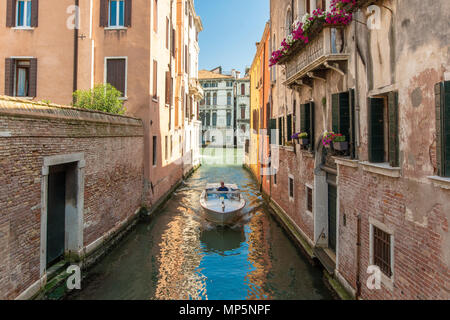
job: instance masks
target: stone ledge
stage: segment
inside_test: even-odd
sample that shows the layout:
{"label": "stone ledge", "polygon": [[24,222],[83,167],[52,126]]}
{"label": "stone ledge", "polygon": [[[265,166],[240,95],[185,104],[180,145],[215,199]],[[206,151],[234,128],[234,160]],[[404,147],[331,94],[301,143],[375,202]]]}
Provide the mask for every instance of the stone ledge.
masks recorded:
{"label": "stone ledge", "polygon": [[401,176],[401,168],[399,167],[392,167],[387,163],[376,163],[364,162],[360,162],[363,168],[363,170],[369,172],[390,177],[395,178],[400,178]]}
{"label": "stone ledge", "polygon": [[348,167],[357,168],[359,165],[359,160],[350,159],[348,158],[336,157],[332,157],[337,165],[347,166]]}
{"label": "stone ledge", "polygon": [[431,180],[436,187],[440,187],[444,189],[450,190],[450,178],[448,178],[437,176],[428,176],[427,178]]}

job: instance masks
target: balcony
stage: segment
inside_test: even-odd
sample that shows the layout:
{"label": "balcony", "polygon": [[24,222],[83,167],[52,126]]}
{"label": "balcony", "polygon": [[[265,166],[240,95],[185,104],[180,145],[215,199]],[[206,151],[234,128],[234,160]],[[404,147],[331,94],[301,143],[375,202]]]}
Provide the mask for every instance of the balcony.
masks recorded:
{"label": "balcony", "polygon": [[204,92],[202,87],[200,84],[200,83],[197,78],[192,78],[190,79],[189,80],[189,94],[194,95],[194,97],[198,100],[202,100],[204,96]]}
{"label": "balcony", "polygon": [[329,69],[335,70],[344,76],[343,67],[343,63],[347,62],[350,56],[348,52],[348,46],[345,37],[345,30],[343,26],[331,26],[321,23],[317,23],[311,28],[315,29],[309,34],[310,42],[306,44],[299,41],[293,45],[288,54],[281,59],[280,63],[286,66],[286,80],[284,84],[289,86],[298,85],[311,85],[311,79],[317,78],[325,80],[323,72]]}

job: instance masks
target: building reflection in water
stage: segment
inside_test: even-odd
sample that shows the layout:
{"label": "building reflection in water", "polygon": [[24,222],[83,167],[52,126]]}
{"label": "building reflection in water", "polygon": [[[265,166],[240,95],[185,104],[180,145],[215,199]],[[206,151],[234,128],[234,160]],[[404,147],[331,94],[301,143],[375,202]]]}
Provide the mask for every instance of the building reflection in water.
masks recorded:
{"label": "building reflection in water", "polygon": [[180,206],[177,210],[184,214],[175,216],[164,231],[159,245],[160,249],[159,258],[159,278],[156,286],[155,299],[168,300],[191,300],[207,299],[205,278],[198,269],[202,258],[200,247],[199,233],[200,223],[195,217],[194,212],[190,209]]}

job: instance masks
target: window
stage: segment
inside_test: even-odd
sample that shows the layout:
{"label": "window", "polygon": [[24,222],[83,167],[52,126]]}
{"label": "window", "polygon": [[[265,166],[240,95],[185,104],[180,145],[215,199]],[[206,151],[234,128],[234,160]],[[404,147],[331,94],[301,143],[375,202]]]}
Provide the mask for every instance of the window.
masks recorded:
{"label": "window", "polygon": [[171,105],[172,99],[173,81],[173,80],[169,71],[166,72],[165,89],[165,102],[167,106]]}
{"label": "window", "polygon": [[371,264],[378,266],[383,274],[390,278],[393,274],[392,263],[392,256],[393,246],[392,235],[388,233],[373,225],[371,225],[372,237],[372,249],[371,247],[372,255]]}
{"label": "window", "polygon": [[284,132],[283,127],[284,121],[283,117],[279,117],[281,118],[278,118],[278,128],[279,136],[278,134],[279,140],[279,145],[283,145],[284,143]]}
{"label": "window", "polygon": [[332,95],[332,131],[335,133],[339,133],[345,136],[347,142],[349,142],[349,150],[346,152],[351,154],[354,159],[355,134],[354,117],[354,94],[353,90]]}
{"label": "window", "polygon": [[313,211],[313,192],[312,188],[308,187],[306,187],[307,205],[307,211],[312,213]]}
{"label": "window", "polygon": [[33,1],[30,0],[26,1],[16,1],[16,27],[31,27],[31,16],[32,2]]}
{"label": "window", "polygon": [[369,161],[373,163],[378,163],[389,162],[390,166],[395,167],[399,167],[399,148],[398,125],[398,97],[397,92],[390,92],[388,94],[369,99]]}
{"label": "window", "polygon": [[153,3],[153,29],[155,33],[158,32],[158,0],[154,0]]}
{"label": "window", "polygon": [[241,106],[241,119],[245,119],[246,109],[244,105],[242,108]]}
{"label": "window", "polygon": [[217,95],[216,91],[213,95],[213,104],[214,106],[217,105]]}
{"label": "window", "polygon": [[110,0],[109,3],[109,26],[112,27],[123,27],[124,25],[124,12],[125,8],[124,7],[125,5],[123,0]]}
{"label": "window", "polygon": [[126,78],[127,80],[127,62],[126,58],[106,58],[106,83],[108,83],[115,87],[115,88],[121,92],[121,97],[126,97],[127,92]]}
{"label": "window", "polygon": [[252,129],[257,132],[259,131],[259,114],[258,110],[253,110],[252,115]]}
{"label": "window", "polygon": [[170,38],[169,40],[170,34],[169,36],[170,31],[169,18],[166,18],[166,49],[169,49],[169,44]]}
{"label": "window", "polygon": [[167,162],[168,158],[168,136],[165,136],[165,159]]}
{"label": "window", "polygon": [[210,126],[210,112],[207,112],[206,115],[206,126]]}
{"label": "window", "polygon": [[290,115],[287,115],[287,122],[286,126],[287,132],[287,141],[292,141],[292,134],[293,136],[292,129],[292,114],[288,114]]}
{"label": "window", "polygon": [[200,116],[202,124],[202,126],[205,126],[205,113],[204,112],[200,112]]}
{"label": "window", "polygon": [[285,28],[286,38],[292,31],[292,23],[293,25],[292,16],[292,12],[290,8],[289,8],[286,15],[286,24]]}
{"label": "window", "polygon": [[245,83],[241,84],[241,95],[243,95],[244,97],[245,93],[245,84],[243,84]]}
{"label": "window", "polygon": [[231,92],[227,93],[227,105],[229,105],[230,107],[231,103],[231,93],[229,93]]}
{"label": "window", "polygon": [[217,126],[217,113],[214,112],[212,115],[212,126],[215,127]]}
{"label": "window", "polygon": [[314,151],[314,104],[315,103],[311,102],[306,104],[302,104],[300,107],[300,132],[308,134],[309,146],[302,146],[302,148],[309,148],[310,151]]}
{"label": "window", "polygon": [[152,162],[153,166],[156,166],[157,164],[157,136],[153,136],[153,142],[152,149],[153,147]]}
{"label": "window", "polygon": [[231,116],[231,112],[227,112],[227,117],[226,119],[227,123],[227,127],[231,127],[231,122],[232,118]]}
{"label": "window", "polygon": [[154,60],[153,63],[153,98],[156,99],[157,99],[158,95],[157,88],[158,79],[157,78],[158,64],[156,60]]}
{"label": "window", "polygon": [[289,175],[289,198],[292,199],[294,198],[294,180],[293,176]]}
{"label": "window", "polygon": [[436,119],[437,144],[436,148],[437,168],[437,174],[442,177],[450,177],[450,81],[439,83],[435,87]]}
{"label": "window", "polygon": [[277,185],[277,169],[274,168],[273,170],[274,180],[274,185]]}
{"label": "window", "polygon": [[208,92],[206,95],[206,103],[208,106],[211,105],[211,94]]}
{"label": "window", "polygon": [[29,95],[29,85],[30,65],[30,61],[24,60],[17,60],[16,62],[15,85],[15,92],[14,96],[21,97],[28,97]]}
{"label": "window", "polygon": [[30,59],[23,59],[5,58],[5,95],[11,96],[24,97],[36,97],[37,64],[37,59],[34,58]]}

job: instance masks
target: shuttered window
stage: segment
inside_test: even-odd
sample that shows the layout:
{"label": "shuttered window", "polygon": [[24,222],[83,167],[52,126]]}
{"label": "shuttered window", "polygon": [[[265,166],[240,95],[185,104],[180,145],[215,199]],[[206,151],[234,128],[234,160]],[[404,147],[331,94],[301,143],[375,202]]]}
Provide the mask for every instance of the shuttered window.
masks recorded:
{"label": "shuttered window", "polygon": [[292,200],[294,197],[294,179],[291,177],[289,177],[289,196]]}
{"label": "shuttered window", "polygon": [[165,83],[165,104],[167,105],[171,105],[171,101],[172,101],[171,97],[172,87],[172,79],[169,71],[166,72]]}
{"label": "shuttered window", "polygon": [[278,143],[279,145],[283,145],[283,118],[281,117],[279,118],[278,119],[278,139],[279,139]]}
{"label": "shuttered window", "polygon": [[287,132],[287,141],[292,141],[292,115],[290,114],[288,115],[287,116],[287,122],[286,126]]}
{"label": "shuttered window", "polygon": [[36,97],[37,85],[37,59],[19,59],[5,58],[5,95],[21,97]]}
{"label": "shuttered window", "polygon": [[385,97],[369,98],[369,150],[369,161],[375,163],[382,163],[388,161],[391,167],[397,167],[400,165],[399,156],[399,135],[398,100],[398,96],[397,92],[390,92]]}
{"label": "shuttered window", "polygon": [[154,60],[153,63],[153,98],[156,99],[157,99],[158,95],[157,88],[158,88],[157,83],[158,85],[158,80],[157,76],[158,72],[158,64],[156,60]]}
{"label": "shuttered window", "polygon": [[132,13],[132,0],[100,0],[100,27],[131,27]]}
{"label": "shuttered window", "polygon": [[312,213],[313,211],[313,193],[312,188],[308,187],[306,187],[307,199],[307,211],[308,211]]}
{"label": "shuttered window", "polygon": [[115,87],[115,88],[121,92],[121,97],[126,97],[127,92],[126,91],[126,59],[122,58],[107,58],[106,61],[107,66],[106,67],[106,75],[107,73],[106,82],[108,83]]}
{"label": "shuttered window", "polygon": [[311,102],[306,104],[302,104],[300,107],[300,132],[302,133],[306,133],[308,134],[308,138],[310,142],[309,146],[309,150],[312,151],[314,150],[314,140],[315,142],[314,133],[314,104],[315,103]]}
{"label": "shuttered window", "polygon": [[342,92],[344,93],[332,94],[332,132],[337,133],[344,135],[348,141],[350,129],[350,119],[349,96],[349,92]]}
{"label": "shuttered window", "polygon": [[450,81],[440,83],[436,84],[435,88],[436,118],[436,122],[437,144],[436,143],[437,167],[438,175],[444,177],[450,177]]}
{"label": "shuttered window", "polygon": [[38,18],[39,4],[39,0],[7,0],[6,7],[7,5],[6,27],[28,28],[33,28],[38,26]]}
{"label": "shuttered window", "polygon": [[158,32],[158,0],[153,0],[153,29],[155,33]]}

